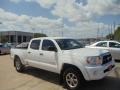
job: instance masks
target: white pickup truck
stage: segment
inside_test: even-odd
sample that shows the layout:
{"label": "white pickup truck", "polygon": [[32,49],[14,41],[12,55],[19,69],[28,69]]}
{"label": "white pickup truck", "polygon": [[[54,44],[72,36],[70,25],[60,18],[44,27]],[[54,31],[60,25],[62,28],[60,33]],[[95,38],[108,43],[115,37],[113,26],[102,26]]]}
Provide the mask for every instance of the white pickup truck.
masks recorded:
{"label": "white pickup truck", "polygon": [[61,83],[66,86],[69,90],[73,90],[77,89],[86,81],[94,80],[98,80],[103,78],[111,71],[115,68],[115,64],[110,53],[108,51],[104,50],[95,49],[85,48],[76,40],[71,38],[53,37],[45,37],[41,38],[36,38],[32,39],[28,45],[28,47],[15,48],[11,49],[11,56],[14,62],[14,65],[16,69],[18,72],[22,72],[26,66],[30,66],[42,69],[53,72],[57,73],[60,75],[60,79]]}

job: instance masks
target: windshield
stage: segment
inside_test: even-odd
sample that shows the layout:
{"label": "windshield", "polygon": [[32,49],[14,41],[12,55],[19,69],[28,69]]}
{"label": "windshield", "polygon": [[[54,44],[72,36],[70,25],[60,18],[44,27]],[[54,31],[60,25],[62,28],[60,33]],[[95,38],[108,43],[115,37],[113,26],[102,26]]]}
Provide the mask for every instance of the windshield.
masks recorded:
{"label": "windshield", "polygon": [[80,43],[75,39],[56,39],[56,41],[59,46],[62,50],[68,50],[72,49],[83,48],[83,45]]}

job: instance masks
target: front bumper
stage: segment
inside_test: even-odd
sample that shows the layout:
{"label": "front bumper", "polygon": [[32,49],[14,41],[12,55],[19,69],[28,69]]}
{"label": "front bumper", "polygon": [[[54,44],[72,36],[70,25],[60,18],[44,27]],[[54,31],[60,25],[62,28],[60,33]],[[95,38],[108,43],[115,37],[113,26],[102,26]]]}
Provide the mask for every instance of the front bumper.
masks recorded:
{"label": "front bumper", "polygon": [[94,67],[86,66],[85,68],[88,75],[86,76],[88,76],[88,80],[98,80],[103,78],[107,75],[108,75],[110,71],[114,70],[115,66],[115,63],[112,59],[112,61],[106,64],[99,66]]}

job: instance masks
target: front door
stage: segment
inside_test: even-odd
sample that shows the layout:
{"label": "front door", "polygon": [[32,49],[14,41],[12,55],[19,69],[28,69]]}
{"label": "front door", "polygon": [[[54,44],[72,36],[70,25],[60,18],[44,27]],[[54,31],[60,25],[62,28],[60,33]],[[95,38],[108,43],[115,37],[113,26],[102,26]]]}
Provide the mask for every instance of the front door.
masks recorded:
{"label": "front door", "polygon": [[120,60],[120,44],[115,42],[109,42],[109,45],[110,51],[114,59]]}
{"label": "front door", "polygon": [[50,46],[51,47],[57,50],[57,49],[53,41],[51,40],[45,40],[47,39],[43,40],[40,54],[41,56],[42,63],[45,65],[45,69],[55,72],[57,72],[57,63],[58,57],[57,59],[58,55],[57,57],[58,53],[57,52],[53,50],[49,50]]}

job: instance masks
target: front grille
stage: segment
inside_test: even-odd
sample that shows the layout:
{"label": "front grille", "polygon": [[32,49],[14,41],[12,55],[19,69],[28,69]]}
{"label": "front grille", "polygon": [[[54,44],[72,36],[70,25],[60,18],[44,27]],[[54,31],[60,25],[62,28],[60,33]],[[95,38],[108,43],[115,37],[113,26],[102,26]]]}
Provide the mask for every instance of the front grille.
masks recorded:
{"label": "front grille", "polygon": [[102,65],[107,63],[111,61],[112,61],[112,57],[111,54],[109,54],[104,56],[103,55],[103,60]]}

